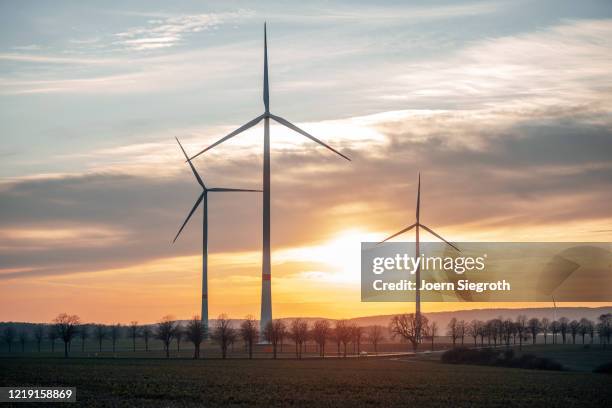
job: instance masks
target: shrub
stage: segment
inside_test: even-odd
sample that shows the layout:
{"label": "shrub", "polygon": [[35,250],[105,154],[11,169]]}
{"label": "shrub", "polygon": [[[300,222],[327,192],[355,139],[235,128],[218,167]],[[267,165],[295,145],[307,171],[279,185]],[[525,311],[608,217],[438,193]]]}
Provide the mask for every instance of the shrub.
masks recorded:
{"label": "shrub", "polygon": [[476,350],[463,347],[459,347],[447,351],[442,354],[441,361],[445,363],[456,364],[472,364],[531,369],[550,370],[563,370],[562,365],[555,361],[547,358],[538,357],[530,354],[522,355],[516,358],[513,350],[506,350],[502,352],[489,349]]}
{"label": "shrub", "polygon": [[490,349],[475,350],[463,347],[458,347],[449,350],[443,353],[441,359],[443,363],[458,364],[486,364],[484,365],[492,364],[498,357],[498,353]]}
{"label": "shrub", "polygon": [[547,370],[553,370],[558,371],[563,369],[561,364],[553,360],[548,358],[538,357],[534,355],[529,354],[525,354],[520,357],[509,360],[510,366],[520,368],[530,369]]}
{"label": "shrub", "polygon": [[594,369],[593,372],[598,373],[608,374],[612,374],[612,362],[608,362],[610,363],[606,363],[599,366]]}

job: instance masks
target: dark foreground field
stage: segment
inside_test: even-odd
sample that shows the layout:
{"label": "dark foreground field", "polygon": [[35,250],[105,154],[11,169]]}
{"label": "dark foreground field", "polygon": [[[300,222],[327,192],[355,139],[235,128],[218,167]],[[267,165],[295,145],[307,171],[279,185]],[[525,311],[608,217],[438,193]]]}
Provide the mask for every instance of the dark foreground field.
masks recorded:
{"label": "dark foreground field", "polygon": [[555,372],[475,366],[445,365],[438,362],[403,357],[399,358],[384,358],[309,360],[206,360],[202,361],[149,359],[61,359],[7,358],[0,360],[0,385],[76,386],[79,406],[131,406],[154,407],[192,406],[304,406],[313,407],[408,406],[431,407],[486,406],[573,407],[606,406],[612,399],[612,378],[607,375],[584,372]]}

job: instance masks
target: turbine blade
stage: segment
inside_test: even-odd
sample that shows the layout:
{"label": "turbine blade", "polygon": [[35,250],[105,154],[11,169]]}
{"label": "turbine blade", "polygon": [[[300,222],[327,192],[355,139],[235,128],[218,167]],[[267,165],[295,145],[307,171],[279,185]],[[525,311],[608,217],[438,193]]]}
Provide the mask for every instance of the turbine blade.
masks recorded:
{"label": "turbine blade", "polygon": [[414,228],[417,224],[415,223],[398,232],[397,233],[390,236],[382,241],[379,242],[379,244],[387,241],[410,230]]}
{"label": "turbine blade", "polygon": [[223,188],[211,188],[207,190],[211,192],[262,192],[262,190],[246,189]]}
{"label": "turbine blade", "polygon": [[190,166],[193,173],[198,182],[202,187],[202,188],[206,189],[206,188],[203,181],[196,170],[193,164],[186,153],[183,147],[178,138],[179,137],[175,137],[187,161]]}
{"label": "turbine blade", "polygon": [[428,227],[422,224],[419,224],[419,225],[430,233],[446,243],[447,244],[452,247],[459,252],[461,252],[461,250],[456,246],[450,242],[445,239],[441,236]]}
{"label": "turbine blade", "polygon": [[263,96],[263,100],[265,107],[265,112],[269,113],[269,90],[268,69],[267,46],[267,32],[266,23],[264,23],[264,83]]}
{"label": "turbine blade", "polygon": [[252,127],[261,121],[265,116],[265,114],[262,114],[244,125],[233,131],[227,135],[190,158],[187,160],[192,160],[205,152],[222,143],[231,138],[248,129]]}
{"label": "turbine blade", "polygon": [[269,116],[276,121],[281,124],[287,127],[321,145],[349,161],[351,161],[351,159],[320,140],[294,125],[288,121],[276,115],[270,114]]}
{"label": "turbine blade", "polygon": [[206,193],[202,192],[184,222],[180,228],[173,241],[173,243],[175,242],[188,222],[191,217],[199,205],[202,201],[203,198]]}

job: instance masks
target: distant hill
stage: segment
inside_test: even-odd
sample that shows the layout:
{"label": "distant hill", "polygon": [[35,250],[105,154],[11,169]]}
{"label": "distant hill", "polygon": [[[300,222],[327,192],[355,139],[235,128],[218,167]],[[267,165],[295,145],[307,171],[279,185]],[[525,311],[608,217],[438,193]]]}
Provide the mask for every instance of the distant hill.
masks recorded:
{"label": "distant hill", "polygon": [[[582,307],[560,307],[556,309],[550,308],[528,308],[512,309],[506,308],[484,309],[478,309],[455,311],[424,313],[430,320],[436,321],[439,327],[445,328],[452,317],[462,320],[469,321],[476,319],[483,320],[487,320],[499,317],[514,319],[519,315],[525,315],[529,318],[534,317],[541,318],[546,317],[552,320],[554,318],[566,317],[571,320],[585,317],[591,320],[596,321],[601,314],[612,313],[612,306],[594,308]],[[346,319],[360,326],[366,326],[379,325],[387,327],[393,315],[378,315]],[[7,325],[12,325],[17,329],[24,329],[28,332],[32,332],[34,325],[33,323],[20,322],[0,322],[0,331]],[[310,324],[317,320],[324,319],[323,317],[301,317]],[[240,319],[231,319],[233,326],[238,327],[242,320]],[[294,318],[282,318],[288,325]],[[210,319],[210,325],[214,326],[217,319]],[[186,324],[187,320],[181,320],[181,324]],[[326,319],[334,322],[338,319]]]}
{"label": "distant hill", "polygon": [[[459,320],[471,321],[475,319],[482,320],[487,320],[499,317],[514,319],[519,315],[525,315],[529,318],[536,317],[540,319],[545,317],[552,320],[556,315],[556,319],[562,317],[566,317],[571,320],[575,319],[578,320],[583,317],[595,321],[601,314],[612,313],[612,306],[595,308],[581,307],[558,307],[556,310],[552,308],[530,308],[510,309],[506,308],[492,309],[477,309],[457,311],[441,312],[423,313],[431,320],[435,320],[439,327],[445,327],[453,316]],[[387,326],[390,320],[393,315],[381,315],[377,316],[360,317],[350,320],[361,326],[381,325]]]}

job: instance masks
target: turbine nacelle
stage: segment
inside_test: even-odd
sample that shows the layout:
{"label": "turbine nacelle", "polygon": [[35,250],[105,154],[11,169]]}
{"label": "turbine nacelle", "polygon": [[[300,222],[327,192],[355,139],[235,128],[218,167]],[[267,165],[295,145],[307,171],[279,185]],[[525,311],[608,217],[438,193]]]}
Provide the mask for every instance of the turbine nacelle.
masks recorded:
{"label": "turbine nacelle", "polygon": [[462,252],[457,246],[450,242],[445,239],[435,232],[430,228],[423,224],[419,223],[414,223],[408,227],[394,234],[379,242],[379,244],[386,242],[391,239],[397,236],[409,231],[417,226],[424,229],[444,242],[459,252]]}
{"label": "turbine nacelle", "polygon": [[350,158],[336,150],[330,146],[283,118],[270,113],[269,86],[268,68],[267,47],[267,33],[266,24],[264,24],[264,71],[263,100],[265,110],[263,114],[253,119],[206,148],[190,158],[186,161],[190,161],[216,146],[241,133],[258,124],[261,120],[265,119],[267,120],[272,119],[278,123],[298,133],[323,146],[347,160],[350,161]]}
{"label": "turbine nacelle", "polygon": [[459,252],[462,252],[459,248],[450,242],[445,239],[430,228],[420,222],[420,191],[421,181],[420,174],[419,172],[418,181],[417,201],[416,208],[416,222],[413,224],[407,227],[379,242],[379,244],[383,243],[395,237],[411,230],[416,227],[419,227],[424,229],[433,235],[453,248]]}
{"label": "turbine nacelle", "polygon": [[186,157],[186,161],[191,163],[191,161],[207,151],[258,124],[262,119],[271,119],[284,126],[323,146],[324,147],[345,159],[351,161],[349,157],[341,153],[327,144],[285,119],[269,112],[264,112],[264,113],[243,125],[196,154],[191,157]]}
{"label": "turbine nacelle", "polygon": [[181,227],[175,237],[173,243],[176,241],[193,214],[202,201],[207,202],[207,194],[210,192],[260,192],[263,190],[247,189],[237,189],[233,188],[217,187],[207,188],[202,179],[189,158],[178,138],[176,138],[181,150],[186,158],[195,177],[199,185],[204,189],[197,199],[195,203]]}

